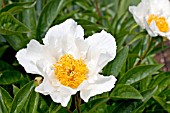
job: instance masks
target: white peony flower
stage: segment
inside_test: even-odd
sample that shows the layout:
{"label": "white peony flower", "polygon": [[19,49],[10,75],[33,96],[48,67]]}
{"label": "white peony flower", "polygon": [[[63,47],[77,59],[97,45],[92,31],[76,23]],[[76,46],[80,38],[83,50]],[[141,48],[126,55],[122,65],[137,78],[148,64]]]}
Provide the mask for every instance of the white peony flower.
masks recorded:
{"label": "white peony flower", "polygon": [[88,102],[89,98],[95,95],[100,94],[104,92],[110,91],[114,86],[116,79],[114,76],[103,76],[98,73],[107,63],[115,58],[116,54],[116,43],[114,37],[110,34],[104,31],[102,31],[91,36],[84,40],[84,32],[83,28],[79,25],[72,19],[65,20],[65,22],[50,28],[43,40],[44,45],[41,45],[37,40],[31,40],[26,49],[20,50],[16,55],[16,57],[19,62],[25,69],[27,73],[38,74],[44,78],[41,84],[35,88],[35,91],[41,93],[45,95],[50,95],[53,101],[61,104],[65,107],[68,103],[70,99],[71,95],[76,94],[76,92],[80,91],[80,97],[86,102]]}
{"label": "white peony flower", "polygon": [[170,1],[168,0],[142,0],[141,3],[139,3],[137,7],[135,6],[131,6],[129,7],[129,11],[132,13],[135,20],[142,28],[147,30],[148,34],[153,37],[160,35],[158,36],[168,37],[166,38],[170,39]]}

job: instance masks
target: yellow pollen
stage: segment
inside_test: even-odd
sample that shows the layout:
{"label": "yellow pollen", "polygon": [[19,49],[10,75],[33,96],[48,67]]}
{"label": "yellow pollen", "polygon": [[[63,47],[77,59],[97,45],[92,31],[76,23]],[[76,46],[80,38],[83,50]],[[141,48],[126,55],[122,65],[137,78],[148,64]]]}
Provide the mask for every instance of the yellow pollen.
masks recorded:
{"label": "yellow pollen", "polygon": [[88,71],[88,69],[86,65],[83,61],[82,59],[74,59],[74,57],[70,54],[66,54],[64,55],[60,58],[58,62],[57,62],[52,66],[54,66],[54,70],[56,78],[59,80],[62,85],[70,87],[75,89],[76,88],[85,80],[87,79],[86,76],[86,75]]}
{"label": "yellow pollen", "polygon": [[151,14],[148,19],[147,21],[149,25],[151,24],[152,20],[154,20],[158,28],[161,32],[168,32],[169,31],[169,27],[167,22],[165,18],[166,17],[159,17],[153,14]]}

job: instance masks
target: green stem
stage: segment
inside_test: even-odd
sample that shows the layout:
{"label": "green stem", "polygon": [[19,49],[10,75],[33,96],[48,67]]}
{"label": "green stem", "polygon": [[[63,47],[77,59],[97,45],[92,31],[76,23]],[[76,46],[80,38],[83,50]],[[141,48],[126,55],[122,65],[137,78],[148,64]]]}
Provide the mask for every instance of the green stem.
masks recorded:
{"label": "green stem", "polygon": [[75,98],[75,102],[76,108],[78,113],[81,113],[80,105],[81,103],[81,98],[80,100],[79,95],[80,94],[76,93]]}
{"label": "green stem", "polygon": [[136,64],[136,66],[140,65],[142,61],[145,57],[147,54],[148,53],[151,42],[151,37],[149,35],[148,40],[147,46],[143,54],[140,59]]}

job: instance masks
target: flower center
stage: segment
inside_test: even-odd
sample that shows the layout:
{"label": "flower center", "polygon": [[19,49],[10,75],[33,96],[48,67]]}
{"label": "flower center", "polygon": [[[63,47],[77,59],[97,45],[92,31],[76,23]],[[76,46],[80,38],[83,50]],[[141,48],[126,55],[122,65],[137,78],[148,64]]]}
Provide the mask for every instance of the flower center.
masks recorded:
{"label": "flower center", "polygon": [[86,75],[88,71],[88,69],[86,65],[83,61],[82,59],[74,59],[74,57],[70,54],[66,54],[64,55],[60,58],[58,62],[57,61],[54,65],[53,64],[54,68],[55,75],[60,82],[60,83],[64,85],[75,89],[76,88],[85,80],[87,79],[86,76]]}
{"label": "flower center", "polygon": [[167,22],[165,18],[166,17],[159,17],[153,14],[151,14],[148,19],[148,21],[147,21],[149,25],[150,25],[150,24],[152,21],[153,19],[155,21],[158,28],[161,32],[168,32],[169,31],[169,27]]}

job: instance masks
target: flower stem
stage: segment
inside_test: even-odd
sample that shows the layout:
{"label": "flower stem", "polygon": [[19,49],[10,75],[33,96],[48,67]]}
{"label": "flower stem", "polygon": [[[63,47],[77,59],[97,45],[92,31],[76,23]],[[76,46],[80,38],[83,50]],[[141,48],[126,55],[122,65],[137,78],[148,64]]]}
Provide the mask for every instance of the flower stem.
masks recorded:
{"label": "flower stem", "polygon": [[80,106],[81,102],[81,98],[80,100],[79,95],[80,94],[76,93],[75,98],[75,102],[76,108],[78,113],[81,113]]}
{"label": "flower stem", "polygon": [[99,17],[101,16],[98,5],[98,0],[95,0],[96,8],[97,13]]}

